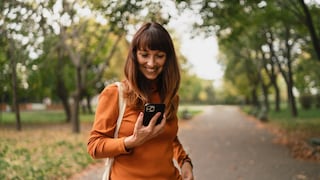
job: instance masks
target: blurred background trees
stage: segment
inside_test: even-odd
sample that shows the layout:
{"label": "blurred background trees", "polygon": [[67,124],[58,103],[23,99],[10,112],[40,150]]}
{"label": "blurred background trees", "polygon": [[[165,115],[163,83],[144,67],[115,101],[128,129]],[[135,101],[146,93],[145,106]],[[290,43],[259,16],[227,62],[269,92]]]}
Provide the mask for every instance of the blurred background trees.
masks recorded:
{"label": "blurred background trees", "polygon": [[[314,104],[318,104],[317,99],[320,93],[319,84],[319,76],[318,71],[313,68],[320,68],[319,58],[320,50],[319,44],[320,28],[320,23],[317,17],[320,12],[319,2],[310,0],[310,1],[299,0],[294,2],[290,1],[273,0],[267,1],[244,0],[234,1],[179,1],[179,5],[181,9],[190,8],[199,12],[202,20],[194,25],[198,32],[205,32],[209,37],[213,34],[218,36],[221,58],[219,59],[225,68],[225,85],[231,86],[238,92],[233,95],[235,100],[242,95],[242,101],[252,104],[258,111],[264,111],[267,113],[270,107],[270,101],[274,102],[274,107],[276,111],[280,111],[281,99],[286,100],[292,116],[298,117],[297,96],[303,108],[309,108]],[[281,96],[281,92],[285,92],[285,96]]]}
{"label": "blurred background trees", "polygon": [[[130,30],[134,29],[146,21],[156,21],[166,25],[170,17],[163,14],[162,10],[162,3],[154,1],[98,1],[94,0],[88,1],[77,0],[39,1],[17,1],[1,2],[1,18],[0,22],[1,28],[1,66],[1,103],[10,104],[10,109],[17,114],[17,129],[21,129],[19,110],[19,104],[30,102],[42,103],[43,100],[50,100],[46,103],[55,105],[62,104],[66,117],[66,122],[71,122],[73,132],[80,132],[79,114],[81,109],[90,113],[94,111],[90,103],[93,97],[99,93],[108,83],[121,80],[122,76],[122,68],[127,55],[128,43],[128,38],[131,34]],[[208,100],[207,96],[201,99]],[[191,98],[190,102],[196,98]]]}
{"label": "blurred background trees", "polygon": [[[9,104],[11,109],[16,113],[17,129],[21,129],[21,121],[19,115],[19,104],[26,102],[46,102],[52,105],[61,104],[66,115],[66,122],[72,123],[72,132],[80,132],[79,114],[82,110],[89,113],[93,113],[95,108],[91,104],[93,97],[101,91],[106,84],[123,79],[122,69],[126,56],[131,33],[145,21],[156,21],[166,25],[173,18],[164,5],[163,1],[150,0],[146,1],[134,0],[113,1],[105,0],[60,0],[56,1],[26,0],[0,1],[0,64],[1,104]],[[179,39],[175,38],[175,31],[170,29],[174,38],[183,76],[179,95],[182,103],[191,104],[250,104],[256,109],[256,113],[267,112],[272,108],[276,111],[280,111],[285,100],[293,117],[298,116],[298,105],[307,108],[314,106],[319,106],[320,80],[319,70],[320,66],[319,39],[320,23],[317,17],[319,13],[319,4],[314,1],[306,1],[300,0],[296,2],[275,0],[265,1],[209,1],[171,1],[180,11],[190,10],[200,17],[192,30],[195,34],[204,33],[208,36],[217,36],[219,47],[219,62],[224,69],[224,80],[221,87],[214,87],[212,80],[205,80],[192,73],[192,67],[186,58],[179,51]]]}

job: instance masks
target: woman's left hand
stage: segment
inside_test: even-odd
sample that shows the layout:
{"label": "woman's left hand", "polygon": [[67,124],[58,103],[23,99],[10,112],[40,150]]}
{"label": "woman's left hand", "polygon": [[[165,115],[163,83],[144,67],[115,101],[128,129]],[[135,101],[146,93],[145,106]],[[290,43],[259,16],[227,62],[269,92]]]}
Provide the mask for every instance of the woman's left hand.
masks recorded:
{"label": "woman's left hand", "polygon": [[132,135],[125,138],[124,140],[124,144],[126,149],[131,149],[135,147],[139,146],[147,141],[148,141],[162,133],[164,130],[166,122],[166,118],[164,114],[163,118],[160,124],[156,126],[156,122],[158,118],[159,118],[161,114],[160,112],[156,113],[157,114],[153,116],[148,126],[144,126],[143,123],[143,113],[141,112],[137,119],[134,130]]}
{"label": "woman's left hand", "polygon": [[193,169],[190,163],[188,162],[184,162],[181,168],[181,171],[183,180],[194,180],[193,171]]}

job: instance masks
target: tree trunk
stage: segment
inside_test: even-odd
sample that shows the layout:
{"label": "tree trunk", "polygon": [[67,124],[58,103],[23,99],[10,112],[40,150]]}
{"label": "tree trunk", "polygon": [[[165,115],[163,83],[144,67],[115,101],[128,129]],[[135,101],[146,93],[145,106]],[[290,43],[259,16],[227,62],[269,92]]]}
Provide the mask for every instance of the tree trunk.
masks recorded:
{"label": "tree trunk", "polygon": [[66,117],[66,121],[68,124],[71,120],[71,113],[69,101],[69,92],[67,88],[66,87],[63,76],[63,66],[64,68],[63,49],[60,47],[58,47],[57,50],[58,58],[58,62],[56,68],[56,93],[62,103]]}
{"label": "tree trunk", "polygon": [[[275,67],[276,66],[274,61],[275,55],[272,42],[273,42],[273,38],[272,31],[270,30],[266,31],[265,32],[266,41],[270,49],[271,53],[271,57],[267,58],[266,59],[266,55],[262,50],[263,60],[265,61],[264,66],[264,68],[269,78],[270,82],[270,86],[273,86],[275,93],[275,111],[278,112],[280,111],[280,90],[277,81],[277,77],[278,73],[276,72]],[[269,66],[271,68],[268,68],[268,64]],[[268,36],[271,35],[270,37]]]}
{"label": "tree trunk", "polygon": [[[261,58],[262,56],[262,59],[258,61],[258,77],[260,84],[261,82],[261,87],[263,95],[263,100],[262,111],[265,111],[263,112],[268,113],[269,109],[269,102],[268,93],[269,85],[264,82],[264,79],[262,75],[262,70],[265,69],[266,73],[269,75],[268,69],[266,67],[266,60],[265,56],[262,51]],[[258,50],[257,53],[258,54],[259,54]]]}
{"label": "tree trunk", "polygon": [[280,90],[278,85],[275,81],[275,83],[273,83],[273,85],[275,93],[275,111],[278,112],[280,111],[280,101],[281,103],[280,94]]}
{"label": "tree trunk", "polygon": [[11,62],[12,84],[12,98],[13,96],[12,103],[12,109],[14,110],[16,119],[16,130],[21,131],[22,129],[20,114],[17,91],[18,88],[17,83],[16,65],[16,59],[17,57],[15,55],[16,52],[13,40],[10,40],[10,45],[9,50],[7,55]]}
{"label": "tree trunk", "polygon": [[[274,89],[275,93],[275,111],[278,112],[280,111],[280,101],[281,103],[280,94],[280,90],[277,81],[277,77],[278,73],[276,72],[275,67],[278,61],[278,60],[275,54],[273,46],[273,42],[274,40],[273,35],[271,30],[267,31],[266,32],[266,40],[271,52],[271,56],[268,60],[269,64],[271,68],[270,71],[267,65],[267,63],[264,64],[264,68],[268,75],[270,80],[270,82]],[[266,57],[263,53],[263,57],[265,61],[267,61]],[[271,35],[270,36],[270,37],[267,36]],[[276,61],[276,64],[275,63]]]}
{"label": "tree trunk", "polygon": [[91,97],[88,93],[86,96],[86,100],[87,104],[86,102],[88,112],[89,114],[93,114],[93,112],[91,102]]}
{"label": "tree trunk", "polygon": [[256,87],[255,89],[254,87],[251,91],[251,98],[252,110],[252,114],[257,117],[259,115],[260,105],[257,94],[256,90],[257,91]]}
{"label": "tree trunk", "polygon": [[81,98],[82,96],[81,104],[82,112],[86,114],[88,113],[89,114],[93,114],[93,112],[91,104],[91,98],[90,93],[89,93],[84,90],[83,90],[82,94]]}
{"label": "tree trunk", "polygon": [[66,121],[67,123],[71,121],[71,113],[69,101],[68,102],[69,98],[67,87],[66,89],[64,82],[60,76],[60,75],[57,74],[56,89],[56,91],[57,95],[62,103],[66,117]]}
{"label": "tree trunk", "polygon": [[79,116],[79,105],[80,101],[78,96],[76,94],[73,96],[73,100],[71,104],[71,117],[72,129],[73,133],[80,133],[80,129]]}
{"label": "tree trunk", "polygon": [[270,80],[270,82],[274,90],[275,94],[274,93],[275,97],[275,111],[278,112],[280,111],[280,101],[281,103],[280,94],[280,89],[277,82],[277,78],[276,74],[272,74]]}
{"label": "tree trunk", "polygon": [[263,105],[266,111],[267,112],[268,112],[270,107],[269,103],[268,92],[268,86],[262,82],[261,84],[263,95]]}
{"label": "tree trunk", "polygon": [[289,55],[288,60],[288,84],[287,82],[288,96],[289,106],[291,110],[291,113],[293,117],[297,117],[298,116],[298,112],[296,104],[295,97],[293,93],[293,86],[294,84],[292,76],[291,58]]}
{"label": "tree trunk", "polygon": [[275,94],[275,111],[278,112],[280,111],[280,101],[281,103],[280,94],[280,89],[277,82],[277,74],[274,73],[276,72],[272,72],[272,74],[270,76],[270,82],[273,87]]}
{"label": "tree trunk", "polygon": [[[285,51],[284,57],[285,57],[287,61],[283,64],[287,67],[288,71],[287,72],[282,68],[280,60],[279,60],[274,51],[274,49],[272,43],[268,43],[273,57],[274,58],[279,69],[286,83],[287,87],[288,105],[290,109],[291,113],[291,114],[293,117],[297,117],[298,113],[298,111],[296,105],[295,98],[293,92],[294,83],[293,80],[292,75],[293,77],[292,70],[292,64],[291,53],[291,49],[294,43],[289,44],[290,34],[290,28],[285,24],[284,23],[285,29],[285,41],[284,41],[286,49],[285,47],[284,51]],[[274,41],[272,37],[272,32],[271,34],[271,38],[272,42]]]}
{"label": "tree trunk", "polygon": [[293,117],[297,117],[298,115],[298,111],[296,105],[295,97],[293,93],[294,81],[293,83],[292,62],[291,50],[294,43],[293,42],[290,46],[289,41],[291,33],[290,35],[290,28],[287,27],[286,30],[286,39],[285,43],[286,47],[287,67],[288,68],[287,77],[288,98],[290,104],[289,106],[291,110],[291,113]]}
{"label": "tree trunk", "polygon": [[80,133],[80,122],[79,115],[80,103],[82,91],[82,82],[81,69],[82,68],[78,67],[76,69],[76,89],[72,96],[73,100],[72,105],[71,117],[72,127],[73,127],[72,129],[74,133]]}
{"label": "tree trunk", "polygon": [[317,56],[318,61],[320,61],[320,42],[316,32],[312,18],[312,17],[307,6],[304,1],[305,0],[299,0],[299,4],[302,6],[304,14],[305,14],[305,19],[304,17],[305,23],[309,31],[313,45],[315,52]]}

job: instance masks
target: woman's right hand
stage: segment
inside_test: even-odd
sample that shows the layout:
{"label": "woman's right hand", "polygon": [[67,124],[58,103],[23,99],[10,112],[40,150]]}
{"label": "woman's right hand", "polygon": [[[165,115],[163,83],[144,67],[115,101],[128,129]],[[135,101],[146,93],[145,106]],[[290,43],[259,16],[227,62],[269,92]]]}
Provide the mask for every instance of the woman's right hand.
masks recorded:
{"label": "woman's right hand", "polygon": [[163,132],[165,127],[166,121],[166,117],[164,116],[160,124],[156,125],[156,122],[159,117],[160,117],[161,113],[159,112],[154,115],[156,116],[153,116],[148,126],[144,126],[143,123],[143,114],[141,111],[136,122],[133,133],[131,136],[125,138],[124,140],[124,144],[126,148],[127,149],[131,149],[142,144],[151,139],[157,136]]}

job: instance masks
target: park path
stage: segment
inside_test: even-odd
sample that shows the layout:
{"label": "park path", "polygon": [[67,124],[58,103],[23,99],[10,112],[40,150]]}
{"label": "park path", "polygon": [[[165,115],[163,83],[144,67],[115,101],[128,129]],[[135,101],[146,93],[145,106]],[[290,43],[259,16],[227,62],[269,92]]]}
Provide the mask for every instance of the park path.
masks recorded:
{"label": "park path", "polygon": [[[293,159],[288,149],[278,144],[273,144],[274,135],[264,128],[261,128],[256,121],[251,120],[246,116],[236,106],[206,106],[201,108],[205,111],[191,120],[181,121],[180,125],[179,136],[181,142],[193,160],[195,180],[291,180],[320,180],[320,163],[309,162]],[[101,179],[101,174],[103,171],[103,165],[97,165],[75,177],[74,179],[92,180],[97,179]]]}

